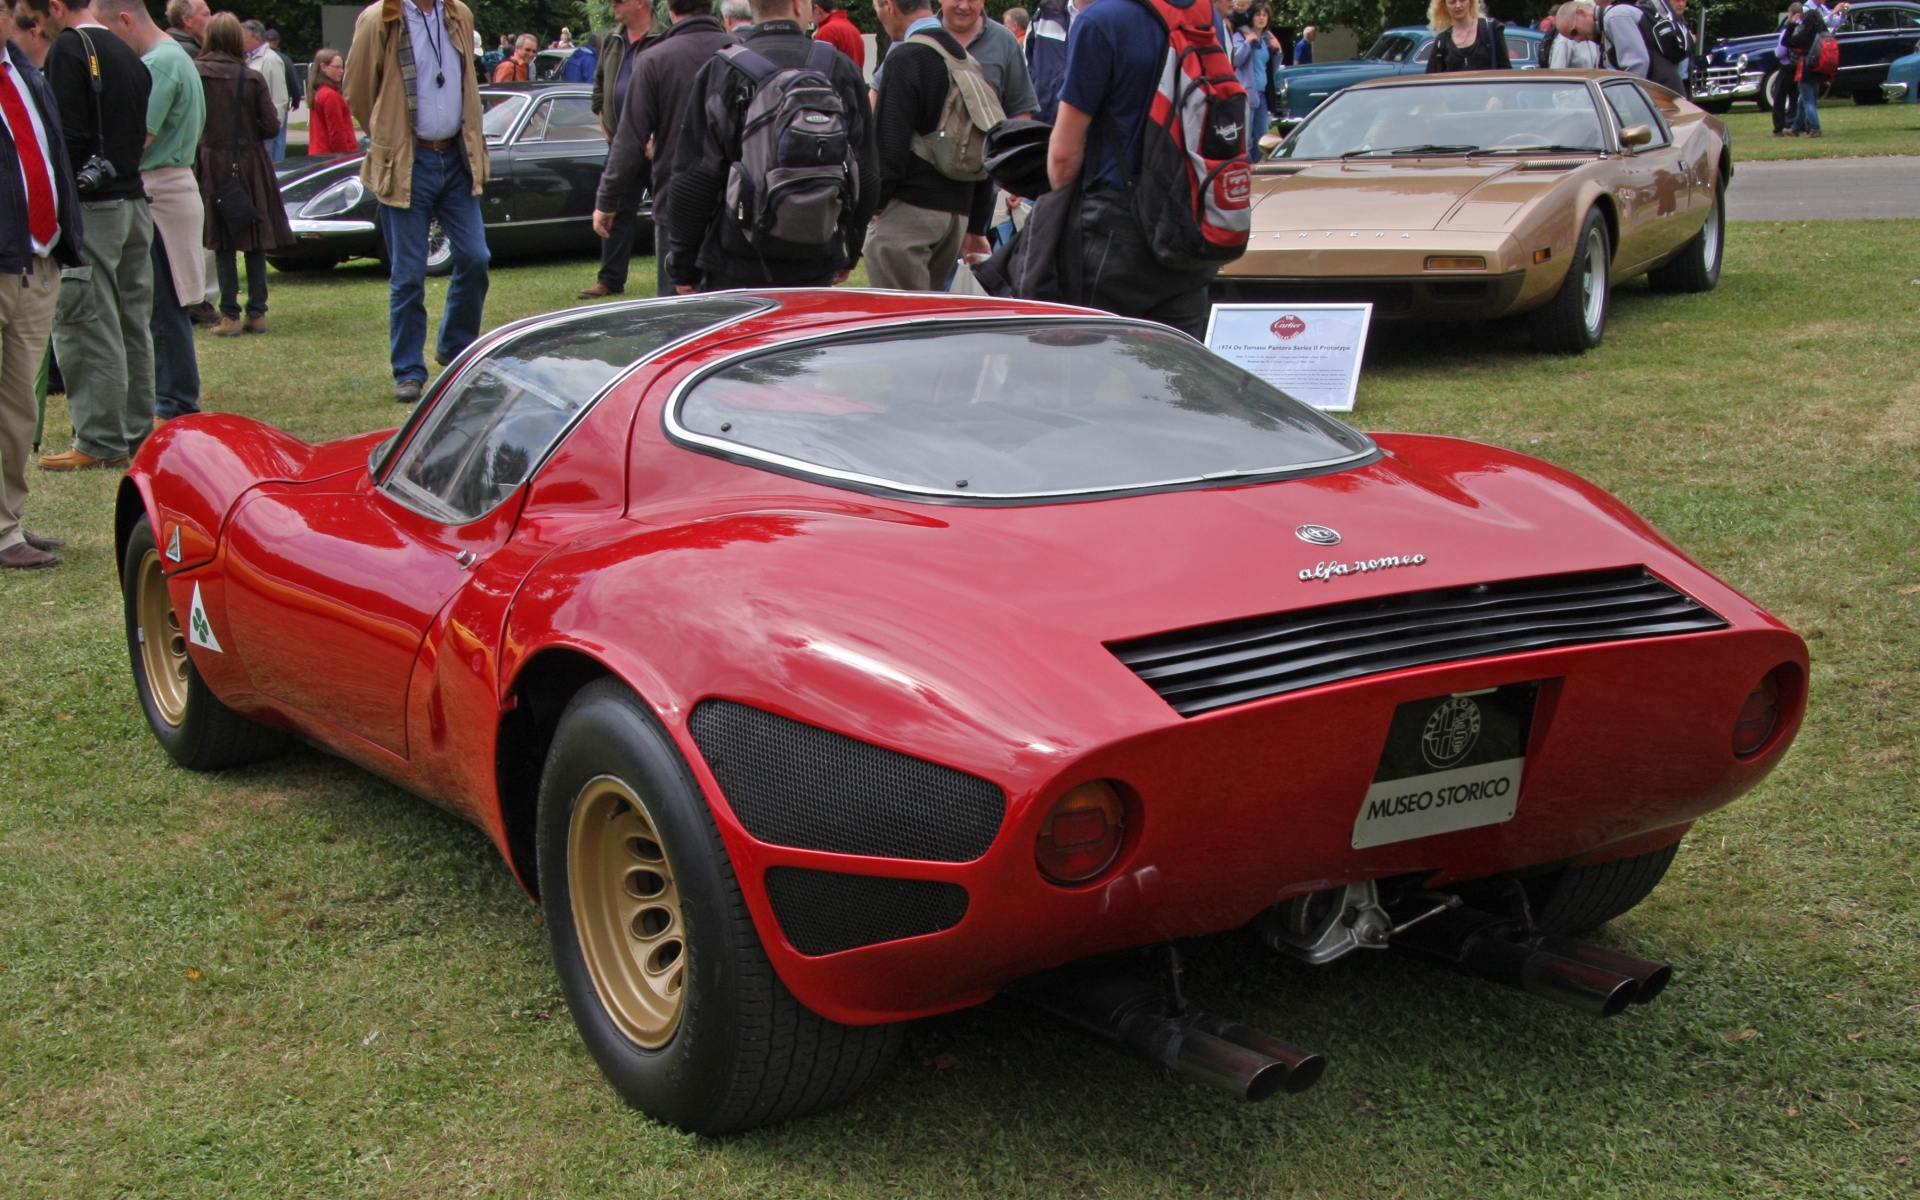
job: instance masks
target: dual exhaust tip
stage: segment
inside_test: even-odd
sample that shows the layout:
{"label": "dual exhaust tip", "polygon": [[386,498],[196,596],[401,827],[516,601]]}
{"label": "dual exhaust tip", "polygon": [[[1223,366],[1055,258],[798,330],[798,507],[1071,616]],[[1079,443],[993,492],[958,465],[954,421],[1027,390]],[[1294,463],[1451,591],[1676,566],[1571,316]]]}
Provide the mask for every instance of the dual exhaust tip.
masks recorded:
{"label": "dual exhaust tip", "polygon": [[1513,919],[1464,908],[1441,913],[1392,937],[1390,949],[1516,989],[1597,1017],[1615,1016],[1633,1004],[1645,1004],[1657,997],[1671,979],[1672,967],[1567,937],[1534,932]]}
{"label": "dual exhaust tip", "polygon": [[1326,1058],[1189,1004],[1174,1012],[1164,989],[1126,976],[1113,975],[1056,984],[1027,995],[1031,1003],[1108,1042],[1184,1076],[1250,1102],[1262,1101],[1279,1092],[1300,1093],[1311,1087],[1325,1071]]}
{"label": "dual exhaust tip", "polygon": [[[1170,955],[1170,981],[1161,987],[1126,975],[1098,975],[1054,983],[1025,994],[1030,1003],[1124,1050],[1247,1102],[1259,1102],[1281,1092],[1297,1094],[1315,1085],[1328,1066],[1325,1057],[1186,1003],[1179,992],[1177,955]],[[1388,942],[1392,950],[1522,991],[1593,1016],[1608,1017],[1656,998],[1672,978],[1669,966],[1563,936],[1538,933],[1523,922],[1470,909],[1455,908],[1402,927]]]}

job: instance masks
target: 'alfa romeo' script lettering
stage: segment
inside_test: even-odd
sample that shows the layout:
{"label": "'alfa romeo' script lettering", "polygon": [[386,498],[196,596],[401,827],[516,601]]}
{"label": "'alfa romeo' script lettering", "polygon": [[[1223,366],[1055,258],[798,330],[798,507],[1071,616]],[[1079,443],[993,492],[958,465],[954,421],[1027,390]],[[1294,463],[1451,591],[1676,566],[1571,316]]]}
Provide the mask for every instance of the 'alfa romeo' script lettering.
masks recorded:
{"label": "'alfa romeo' script lettering", "polygon": [[1299,576],[1300,581],[1330,580],[1336,577],[1393,568],[1419,566],[1428,560],[1421,554],[1407,555],[1392,555],[1350,562],[1320,562],[1315,567],[1301,570]]}

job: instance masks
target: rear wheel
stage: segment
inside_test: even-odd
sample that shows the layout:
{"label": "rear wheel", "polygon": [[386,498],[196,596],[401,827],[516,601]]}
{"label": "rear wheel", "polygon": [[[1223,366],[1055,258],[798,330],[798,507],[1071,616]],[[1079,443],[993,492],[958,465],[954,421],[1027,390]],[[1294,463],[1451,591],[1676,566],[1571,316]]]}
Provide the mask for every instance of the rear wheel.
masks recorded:
{"label": "rear wheel", "polygon": [[1534,348],[1550,353],[1579,354],[1598,345],[1603,338],[1610,296],[1610,242],[1607,226],[1599,208],[1589,209],[1575,244],[1573,257],[1561,288],[1548,303],[1530,314],[1530,331]]}
{"label": "rear wheel", "polygon": [[1571,867],[1542,880],[1529,882],[1527,889],[1538,929],[1570,937],[1586,933],[1632,909],[1645,899],[1661,881],[1677,853],[1678,843],[1650,853],[1589,866]]}
{"label": "rear wheel", "polygon": [[204,772],[265,760],[285,750],[289,735],[241,717],[219,700],[205,684],[189,657],[187,631],[174,605],[149,519],[142,517],[129,538],[122,566],[123,600],[128,644],[136,691],[151,730],[163,748],[180,765]]}
{"label": "rear wheel", "polygon": [[581,1037],[611,1083],[635,1108],[694,1133],[719,1135],[805,1116],[852,1096],[878,1074],[900,1046],[900,1026],[844,1026],[811,1013],[786,990],[766,957],[705,800],[671,741],[632,691],[610,678],[590,684],[577,694],[560,720],[542,778],[538,818],[538,881],[556,969]]}
{"label": "rear wheel", "polygon": [[1654,291],[1664,293],[1696,293],[1709,291],[1716,287],[1720,272],[1724,240],[1724,192],[1717,190],[1700,233],[1691,239],[1676,258],[1648,273],[1649,283]]}

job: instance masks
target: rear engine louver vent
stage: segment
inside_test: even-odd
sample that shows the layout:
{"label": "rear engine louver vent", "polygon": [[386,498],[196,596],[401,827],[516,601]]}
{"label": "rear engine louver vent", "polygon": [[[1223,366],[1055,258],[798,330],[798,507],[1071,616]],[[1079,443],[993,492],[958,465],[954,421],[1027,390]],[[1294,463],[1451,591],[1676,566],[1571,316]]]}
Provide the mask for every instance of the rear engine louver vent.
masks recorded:
{"label": "rear engine louver vent", "polygon": [[767,891],[778,922],[788,941],[803,955],[816,956],[942,931],[957,925],[967,911],[970,896],[964,887],[948,882],[863,876],[790,867],[771,867],[765,874]]}
{"label": "rear engine louver vent", "polygon": [[944,862],[969,862],[985,853],[1000,828],[1007,807],[1004,792],[994,784],[962,772],[734,702],[710,699],[695,707],[689,729],[732,809],[753,838],[774,845],[855,855]]}
{"label": "rear engine louver vent", "polygon": [[1640,567],[1408,593],[1214,624],[1108,645],[1111,651],[1182,715],[1190,716],[1221,707],[1343,680],[1418,666],[1582,644],[1714,630],[1728,626],[1722,618]]}

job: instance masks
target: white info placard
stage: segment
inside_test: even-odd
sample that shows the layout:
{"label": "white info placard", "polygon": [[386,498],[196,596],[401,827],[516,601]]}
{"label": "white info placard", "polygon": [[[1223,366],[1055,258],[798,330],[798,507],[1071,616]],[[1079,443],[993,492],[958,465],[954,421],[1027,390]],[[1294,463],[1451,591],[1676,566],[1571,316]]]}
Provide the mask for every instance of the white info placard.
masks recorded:
{"label": "white info placard", "polygon": [[1212,307],[1205,342],[1210,349],[1304,403],[1325,411],[1348,412],[1353,411],[1372,308],[1372,304],[1286,305],[1258,304],[1217,304]]}

